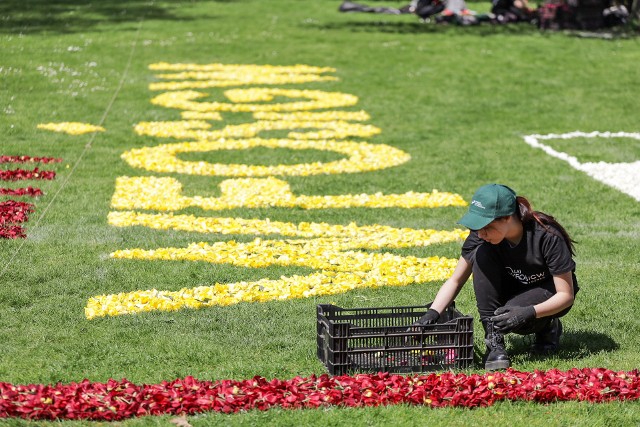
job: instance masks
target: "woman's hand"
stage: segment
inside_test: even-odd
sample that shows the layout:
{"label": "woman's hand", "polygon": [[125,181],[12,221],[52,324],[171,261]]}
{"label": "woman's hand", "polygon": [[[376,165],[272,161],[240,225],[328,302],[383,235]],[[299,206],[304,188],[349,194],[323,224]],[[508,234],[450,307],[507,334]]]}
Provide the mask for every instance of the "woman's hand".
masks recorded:
{"label": "woman's hand", "polygon": [[411,325],[414,326],[422,326],[434,324],[436,323],[440,316],[440,314],[435,310],[430,308],[424,315]]}
{"label": "woman's hand", "polygon": [[493,322],[494,326],[500,333],[507,333],[518,329],[526,323],[536,317],[536,311],[532,305],[523,307],[515,306],[507,306],[498,308],[494,313],[496,315],[489,319]]}

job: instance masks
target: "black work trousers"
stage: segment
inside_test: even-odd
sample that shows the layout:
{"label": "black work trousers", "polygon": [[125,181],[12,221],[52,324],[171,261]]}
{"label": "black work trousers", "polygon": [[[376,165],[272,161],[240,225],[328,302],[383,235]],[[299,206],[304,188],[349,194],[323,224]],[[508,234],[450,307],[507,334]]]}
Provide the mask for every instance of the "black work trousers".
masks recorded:
{"label": "black work trousers", "polygon": [[[485,243],[477,248],[472,269],[473,275],[473,283],[480,320],[484,321],[493,316],[496,309],[505,306],[527,306],[539,304],[549,299],[556,293],[555,286],[552,280],[537,283],[533,286],[524,285],[508,275],[501,259],[491,244]],[[572,307],[568,307],[560,312],[551,316],[534,319],[513,332],[519,334],[524,335],[538,332],[547,327],[552,319],[564,316]]]}

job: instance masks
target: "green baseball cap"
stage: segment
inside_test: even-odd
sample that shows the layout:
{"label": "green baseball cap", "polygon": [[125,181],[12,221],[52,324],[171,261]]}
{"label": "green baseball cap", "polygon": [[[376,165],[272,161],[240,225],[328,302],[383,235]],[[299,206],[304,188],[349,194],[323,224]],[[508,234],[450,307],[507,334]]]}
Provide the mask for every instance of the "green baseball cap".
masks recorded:
{"label": "green baseball cap", "polygon": [[467,213],[457,222],[471,230],[477,230],[481,229],[497,218],[513,215],[516,210],[516,195],[515,191],[506,186],[498,184],[489,184],[479,188],[474,194]]}

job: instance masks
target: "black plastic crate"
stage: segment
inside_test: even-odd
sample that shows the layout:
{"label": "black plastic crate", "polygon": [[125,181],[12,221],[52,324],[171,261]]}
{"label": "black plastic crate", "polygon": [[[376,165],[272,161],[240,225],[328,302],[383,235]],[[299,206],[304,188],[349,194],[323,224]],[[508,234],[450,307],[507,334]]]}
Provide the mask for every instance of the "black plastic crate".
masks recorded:
{"label": "black plastic crate", "polygon": [[473,317],[464,315],[456,310],[453,304],[443,312],[437,324],[417,327],[409,327],[424,314],[431,305],[400,307],[361,308],[346,309],[327,304],[317,305],[317,355],[333,376],[355,371],[366,372],[390,372],[394,373],[429,372],[447,369],[459,369],[471,367],[473,360]]}

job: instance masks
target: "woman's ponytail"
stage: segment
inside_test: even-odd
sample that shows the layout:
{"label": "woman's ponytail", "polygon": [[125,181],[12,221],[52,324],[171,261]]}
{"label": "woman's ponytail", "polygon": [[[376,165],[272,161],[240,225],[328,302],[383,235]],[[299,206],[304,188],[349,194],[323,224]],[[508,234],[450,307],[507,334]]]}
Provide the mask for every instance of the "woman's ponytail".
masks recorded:
{"label": "woman's ponytail", "polygon": [[519,219],[525,224],[535,221],[545,228],[549,232],[553,233],[556,231],[549,228],[550,225],[558,230],[565,241],[572,255],[575,255],[574,248],[574,243],[576,243],[569,235],[562,225],[560,225],[554,217],[545,213],[533,210],[529,201],[525,197],[517,196],[516,201],[518,207],[517,212]]}

